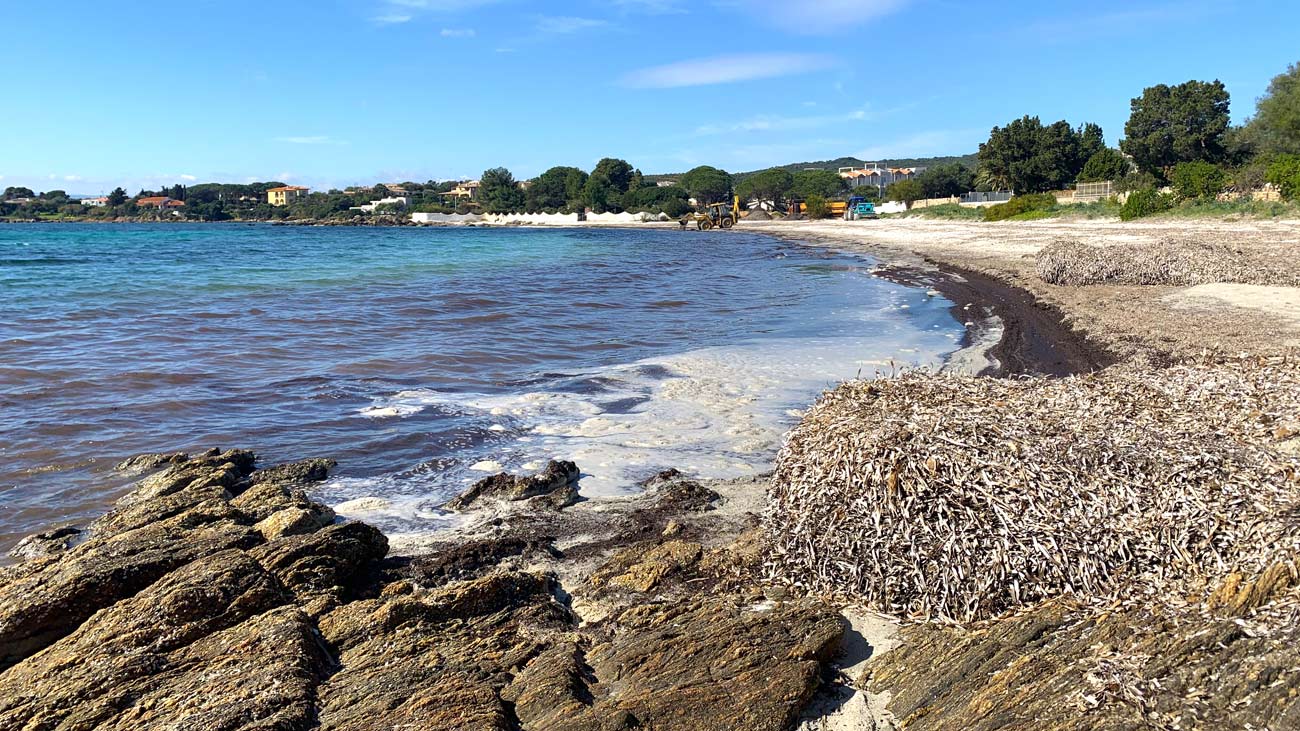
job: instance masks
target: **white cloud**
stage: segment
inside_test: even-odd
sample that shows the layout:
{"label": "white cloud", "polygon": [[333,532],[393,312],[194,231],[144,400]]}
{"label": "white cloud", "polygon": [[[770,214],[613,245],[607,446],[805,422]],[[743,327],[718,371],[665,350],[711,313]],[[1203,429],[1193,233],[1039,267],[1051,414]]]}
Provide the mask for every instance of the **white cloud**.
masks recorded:
{"label": "white cloud", "polygon": [[274,138],[274,141],[283,143],[305,145],[340,145],[348,143],[341,140],[337,140],[327,135],[317,135],[313,136],[296,136],[280,137]]}
{"label": "white cloud", "polygon": [[411,22],[418,14],[451,14],[471,10],[500,2],[500,0],[383,0],[378,4],[377,13],[370,20],[379,25],[393,25]]}
{"label": "white cloud", "polygon": [[794,2],[787,0],[718,0],[715,4],[724,12],[731,13],[735,12],[747,17],[754,17],[781,30],[799,34],[815,35],[840,33],[890,14],[910,4],[913,0],[801,0]]}
{"label": "white cloud", "polygon": [[566,35],[607,25],[606,21],[597,19],[568,16],[544,16],[538,18],[536,27],[539,32],[550,35]]}
{"label": "white cloud", "polygon": [[755,53],[719,56],[689,60],[638,70],[625,75],[622,80],[623,85],[635,88],[675,88],[729,83],[796,75],[827,68],[835,64],[832,58],[823,55],[790,53]]}
{"label": "white cloud", "polygon": [[188,174],[181,174],[179,177],[180,179],[188,182],[192,182],[197,180],[196,176]]}
{"label": "white cloud", "polygon": [[83,176],[77,175],[63,175],[63,180],[67,182],[79,182],[84,180]]}
{"label": "white cloud", "polygon": [[750,132],[804,130],[875,119],[883,114],[870,111],[867,107],[836,114],[798,116],[760,115],[744,120],[732,123],[703,125],[696,128],[695,133],[701,136]]}
{"label": "white cloud", "polygon": [[473,37],[476,35],[476,31],[471,28],[456,29],[452,28],[443,28],[440,33],[441,36],[445,38],[458,38]]}

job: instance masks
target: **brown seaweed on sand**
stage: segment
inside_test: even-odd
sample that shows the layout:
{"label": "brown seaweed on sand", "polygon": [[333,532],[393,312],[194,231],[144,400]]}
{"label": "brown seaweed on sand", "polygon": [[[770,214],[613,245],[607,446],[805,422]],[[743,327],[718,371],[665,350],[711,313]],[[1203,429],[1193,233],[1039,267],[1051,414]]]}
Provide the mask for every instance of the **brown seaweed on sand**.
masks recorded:
{"label": "brown seaweed on sand", "polygon": [[849,382],[823,396],[797,427],[780,455],[764,523],[768,575],[811,592],[844,595],[897,615],[967,621],[985,618],[1056,595],[1070,593],[1086,598],[1175,602],[1206,595],[1230,575],[1252,576],[1300,555],[1300,461],[1294,449],[1300,417],[1300,365],[1292,359],[1201,362],[1157,371],[1119,366],[1097,374],[1060,379],[1002,380],[913,372],[891,379]]}
{"label": "brown seaweed on sand", "polygon": [[1284,286],[1300,286],[1300,278],[1291,262],[1278,260],[1267,252],[1236,248],[1223,243],[1167,238],[1149,245],[1115,246],[1090,245],[1064,237],[1044,246],[1037,255],[1036,264],[1039,277],[1049,284],[1076,286],[1099,284],[1164,285],[1187,286],[1218,282]]}

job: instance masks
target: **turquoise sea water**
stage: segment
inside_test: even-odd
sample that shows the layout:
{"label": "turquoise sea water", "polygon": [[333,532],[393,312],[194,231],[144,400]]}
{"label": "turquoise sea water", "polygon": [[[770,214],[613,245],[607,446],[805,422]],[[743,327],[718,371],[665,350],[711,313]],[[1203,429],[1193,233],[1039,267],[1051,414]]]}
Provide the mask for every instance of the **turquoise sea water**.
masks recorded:
{"label": "turquoise sea water", "polygon": [[589,495],[619,492],[655,470],[673,465],[709,477],[765,469],[799,409],[834,381],[898,364],[938,364],[964,334],[943,300],[871,276],[871,263],[741,232],[687,233],[666,229],[304,228],[257,225],[9,225],[0,228],[0,547],[51,522],[83,519],[102,510],[122,486],[110,465],[134,453],[238,446],[254,449],[268,462],[326,455],[340,460],[337,476],[319,492],[343,513],[375,521],[400,540],[424,535],[449,519],[436,506],[471,480],[498,468],[525,469],[552,457],[575,458],[585,473],[581,490]]}

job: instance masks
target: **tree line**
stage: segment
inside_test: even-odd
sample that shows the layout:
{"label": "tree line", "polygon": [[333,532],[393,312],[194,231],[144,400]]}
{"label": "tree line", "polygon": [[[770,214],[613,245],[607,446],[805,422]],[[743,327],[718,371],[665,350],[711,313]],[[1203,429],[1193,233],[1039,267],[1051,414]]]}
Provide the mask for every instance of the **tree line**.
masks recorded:
{"label": "tree line", "polygon": [[1026,116],[994,129],[979,150],[975,184],[1029,194],[1060,190],[1081,182],[1114,181],[1118,191],[1148,191],[1170,186],[1179,198],[1209,198],[1229,189],[1243,192],[1257,189],[1267,182],[1275,184],[1284,196],[1294,199],[1300,187],[1300,98],[1300,64],[1293,64],[1274,79],[1256,105],[1255,114],[1241,126],[1230,124],[1230,95],[1222,82],[1192,80],[1175,85],[1160,84],[1147,88],[1130,102],[1130,113],[1118,148],[1104,147],[1101,128],[1092,123],[1073,128],[1064,120],[1044,126],[1038,117]]}
{"label": "tree line", "polygon": [[[894,183],[884,193],[891,200],[904,201],[955,196],[973,190],[1014,190],[1019,196],[1061,190],[1083,182],[1114,181],[1117,191],[1155,191],[1170,185],[1181,198],[1211,198],[1226,189],[1249,191],[1271,182],[1285,198],[1300,199],[1300,64],[1294,64],[1272,81],[1248,122],[1236,127],[1230,123],[1230,96],[1220,80],[1149,86],[1130,102],[1130,113],[1118,148],[1106,146],[1101,126],[1090,122],[1074,126],[1064,120],[1046,124],[1030,114],[993,128],[977,154],[974,168],[956,160],[932,165],[913,178]],[[739,176],[706,164],[692,169],[668,184],[648,178],[624,159],[604,158],[590,171],[559,165],[522,184],[507,168],[493,167],[482,174],[476,207],[488,212],[647,211],[677,217],[689,211],[692,199],[699,204],[729,201],[733,195],[781,206],[795,200],[805,201],[815,210],[826,200],[850,194],[847,182],[834,170],[792,170],[786,165]],[[134,205],[142,196],[161,195],[185,202],[185,217],[197,220],[249,220],[349,218],[357,214],[352,208],[390,195],[384,185],[359,190],[316,192],[279,208],[268,204],[265,191],[283,183],[177,185],[130,196],[121,187],[112,191],[104,208],[86,208],[60,190],[38,193],[12,185],[0,197],[0,216],[71,215],[108,218],[154,216]],[[443,196],[457,184],[451,181],[400,184],[414,210],[467,212],[471,207],[465,201],[449,201]],[[1141,197],[1155,206],[1169,203],[1152,192]],[[863,186],[851,192],[876,198],[875,186]]]}

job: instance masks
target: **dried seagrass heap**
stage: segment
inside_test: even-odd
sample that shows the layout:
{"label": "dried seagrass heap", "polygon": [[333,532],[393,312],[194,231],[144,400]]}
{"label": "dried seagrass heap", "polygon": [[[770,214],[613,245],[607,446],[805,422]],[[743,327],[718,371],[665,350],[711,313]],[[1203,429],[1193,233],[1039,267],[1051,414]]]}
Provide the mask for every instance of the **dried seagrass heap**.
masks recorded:
{"label": "dried seagrass heap", "polygon": [[[1162,240],[1153,244],[1118,246],[1094,246],[1071,239],[1060,239],[1044,247],[1037,255],[1036,264],[1040,278],[1050,284],[1077,286],[1097,284],[1170,285],[1184,286],[1219,282],[1287,286],[1300,286],[1300,280],[1290,262],[1278,260],[1279,254],[1236,249],[1225,244],[1213,244],[1197,241]],[[1294,253],[1286,252],[1282,256],[1291,257]]]}
{"label": "dried seagrass heap", "polygon": [[1002,380],[913,372],[894,379],[849,382],[824,395],[793,432],[779,458],[764,522],[768,575],[813,592],[848,596],[895,615],[972,621],[1067,591],[1084,597],[1178,601],[1205,593],[1232,571],[1252,576],[1273,562],[1300,558],[1300,461],[1295,450],[1300,410],[1300,365],[1281,359],[1187,365],[1154,372],[1123,368],[1067,379]]}

